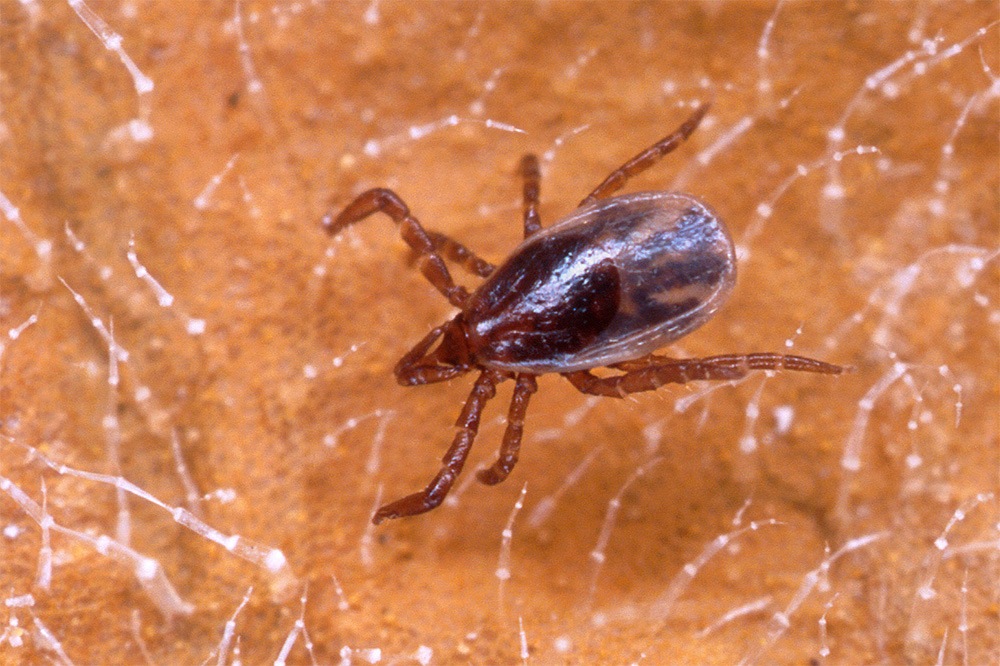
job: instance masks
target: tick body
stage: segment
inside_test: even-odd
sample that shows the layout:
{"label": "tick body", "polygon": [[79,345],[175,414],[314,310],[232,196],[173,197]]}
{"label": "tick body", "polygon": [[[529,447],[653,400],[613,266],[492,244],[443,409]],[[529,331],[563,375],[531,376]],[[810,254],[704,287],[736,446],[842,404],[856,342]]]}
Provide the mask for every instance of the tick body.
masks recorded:
{"label": "tick body", "polygon": [[[693,380],[732,380],[753,371],[786,369],[831,374],[844,372],[842,367],[803,357],[770,353],[735,354],[691,359],[672,359],[651,353],[694,330],[714,315],[734,287],[736,262],[732,241],[720,218],[705,204],[687,193],[647,192],[609,196],[687,139],[708,111],[708,104],[700,106],[679,128],[614,171],[584,199],[573,213],[543,230],[538,215],[539,167],[533,154],[522,158],[524,240],[500,266],[493,266],[453,239],[424,229],[397,194],[382,188],[364,192],[336,216],[327,215],[322,222],[331,235],[379,211],[398,223],[403,239],[417,252],[420,271],[460,312],[433,330],[397,363],[394,374],[403,386],[445,381],[475,370],[480,374],[456,423],[458,431],[438,473],[425,489],[379,508],[372,522],[424,513],[440,505],[463,468],[477,431],[483,408],[500,382],[513,378],[515,386],[498,460],[476,476],[490,486],[505,479],[517,461],[529,397],[536,391],[536,375],[562,373],[581,393],[617,397]],[[446,259],[485,280],[472,294],[453,282]],[[620,374],[598,377],[589,370],[607,366]]]}
{"label": "tick body", "polygon": [[664,192],[646,192],[615,197],[591,203],[525,241],[469,298],[462,312],[469,342],[477,351],[480,364],[497,370],[534,373],[571,372],[625,361],[647,354],[686,334],[707,320],[730,293],[735,277],[735,260],[731,238],[709,207],[689,195]]}

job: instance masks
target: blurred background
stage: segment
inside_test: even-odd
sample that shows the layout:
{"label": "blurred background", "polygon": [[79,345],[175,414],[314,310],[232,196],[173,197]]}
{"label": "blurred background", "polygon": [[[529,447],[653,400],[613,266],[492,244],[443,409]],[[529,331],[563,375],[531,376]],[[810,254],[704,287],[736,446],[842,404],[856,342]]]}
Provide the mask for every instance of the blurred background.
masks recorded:
{"label": "blurred background", "polygon": [[[0,523],[0,586],[5,599],[0,661],[78,663],[995,663],[999,658],[998,251],[998,11],[994,2],[207,2],[21,2],[0,3]],[[379,216],[330,240],[318,221],[368,187],[391,186],[428,228],[447,233],[499,263],[521,238],[519,157],[529,151],[542,157],[542,223],[562,218],[612,169],[674,128],[707,98],[713,110],[691,140],[628,186],[631,191],[681,189],[705,199],[727,221],[741,254],[734,297],[712,321],[665,352],[675,356],[787,350],[855,367],[851,375],[756,374],[740,382],[667,387],[620,401],[583,397],[559,376],[544,377],[529,409],[520,463],[506,483],[490,489],[474,482],[473,468],[492,462],[503,431],[509,382],[489,405],[467,470],[446,506],[424,516],[369,526],[375,506],[422,488],[437,470],[473,378],[412,389],[396,385],[392,366],[451,309],[420,275],[393,225]]]}

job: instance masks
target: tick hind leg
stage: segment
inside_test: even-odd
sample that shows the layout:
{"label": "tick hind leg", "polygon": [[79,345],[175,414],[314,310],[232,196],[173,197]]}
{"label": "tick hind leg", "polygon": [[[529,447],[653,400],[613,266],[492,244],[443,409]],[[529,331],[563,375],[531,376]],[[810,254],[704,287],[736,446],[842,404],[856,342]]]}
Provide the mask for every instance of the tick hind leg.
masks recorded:
{"label": "tick hind leg", "polygon": [[655,144],[644,150],[614,171],[586,197],[581,201],[580,206],[586,205],[610,195],[619,190],[633,177],[646,170],[672,151],[694,132],[711,106],[711,103],[702,103],[678,129]]}
{"label": "tick hind leg", "polygon": [[495,385],[504,379],[502,375],[491,371],[484,371],[479,376],[456,422],[456,426],[459,430],[446,454],[442,459],[443,467],[424,490],[410,495],[379,508],[373,516],[372,523],[378,524],[385,520],[419,514],[432,510],[441,504],[462,470],[478,430],[482,411],[487,401],[495,396]]}
{"label": "tick hind leg", "polygon": [[742,378],[751,370],[790,370],[829,374],[839,374],[846,372],[846,368],[806,357],[768,353],[754,353],[742,355],[727,355],[690,359],[672,359],[667,357],[652,355],[639,359],[612,365],[612,367],[625,372],[619,376],[599,377],[586,370],[563,374],[580,391],[587,394],[611,397],[623,397],[632,393],[654,390],[668,383],[684,383],[695,380],[732,380]]}
{"label": "tick hind leg", "polygon": [[420,269],[429,282],[443,294],[453,306],[462,307],[469,295],[465,288],[455,284],[442,258],[435,247],[435,241],[423,228],[417,219],[412,216],[407,206],[397,194],[390,190],[382,188],[375,188],[362,193],[335,217],[330,212],[322,218],[322,224],[330,235],[335,235],[345,228],[362,220],[378,212],[384,213],[399,225],[401,235],[404,241],[417,252]]}

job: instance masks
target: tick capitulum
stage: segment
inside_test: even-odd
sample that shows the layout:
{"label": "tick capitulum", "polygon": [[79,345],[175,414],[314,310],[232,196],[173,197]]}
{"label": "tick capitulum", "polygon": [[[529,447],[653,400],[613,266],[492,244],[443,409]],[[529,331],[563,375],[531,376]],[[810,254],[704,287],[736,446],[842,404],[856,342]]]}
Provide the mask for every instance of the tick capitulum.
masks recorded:
{"label": "tick capitulum", "polygon": [[[678,129],[613,171],[570,215],[543,230],[538,212],[540,174],[536,156],[522,157],[524,240],[499,267],[488,263],[458,242],[442,234],[425,230],[395,192],[381,188],[365,191],[337,215],[325,215],[322,223],[331,236],[375,213],[384,213],[399,225],[402,238],[417,252],[420,271],[460,312],[430,332],[396,363],[395,374],[399,384],[410,386],[442,382],[476,370],[479,374],[455,426],[459,429],[443,460],[442,468],[425,489],[378,508],[372,522],[424,513],[440,505],[462,470],[479,426],[482,410],[500,382],[513,378],[515,386],[498,460],[476,476],[490,486],[504,480],[517,462],[526,409],[540,373],[560,373],[583,393],[620,398],[631,393],[654,390],[665,384],[702,380],[734,380],[753,370],[794,370],[839,375],[845,368],[805,357],[772,353],[735,354],[689,359],[673,359],[651,353],[704,324],[724,302],[734,286],[736,265],[733,243],[723,223],[709,207],[688,193],[649,192],[610,196],[689,137],[709,109],[704,103]],[[472,294],[452,280],[445,259],[486,280]],[[620,371],[616,376],[596,376],[589,371],[600,366]]]}

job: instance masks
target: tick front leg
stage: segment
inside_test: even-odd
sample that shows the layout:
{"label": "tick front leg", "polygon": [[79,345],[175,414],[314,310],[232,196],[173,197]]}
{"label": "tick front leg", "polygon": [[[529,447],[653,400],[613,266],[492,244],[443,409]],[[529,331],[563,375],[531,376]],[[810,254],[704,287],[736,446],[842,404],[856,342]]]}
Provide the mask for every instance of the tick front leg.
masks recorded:
{"label": "tick front leg", "polygon": [[440,471],[423,491],[410,495],[386,505],[377,510],[373,517],[372,522],[377,525],[384,520],[420,514],[432,510],[441,504],[462,470],[478,430],[482,411],[487,401],[495,396],[495,385],[505,378],[497,372],[485,371],[480,374],[456,423],[458,431],[451,446],[442,460],[443,465]]}
{"label": "tick front leg", "polygon": [[389,189],[377,188],[362,193],[334,218],[331,212],[323,217],[322,224],[330,235],[335,235],[345,228],[362,220],[377,212],[383,212],[399,225],[402,239],[417,252],[420,269],[427,280],[447,298],[453,306],[462,307],[469,295],[466,289],[455,284],[443,260],[435,249],[434,242],[398,195]]}
{"label": "tick front leg", "polygon": [[520,163],[520,170],[523,181],[523,204],[524,238],[530,237],[541,229],[541,223],[538,211],[540,191],[540,169],[537,157],[532,154],[525,154]]}
{"label": "tick front leg", "polygon": [[517,462],[523,433],[524,420],[530,396],[538,390],[534,375],[518,374],[507,420],[507,425],[497,461],[490,468],[477,471],[477,479],[482,483],[488,485],[495,485],[505,480]]}
{"label": "tick front leg", "polygon": [[428,231],[427,233],[433,244],[435,249],[446,258],[457,264],[470,273],[484,278],[489,276],[495,269],[494,265],[482,259],[471,250],[462,244],[446,235],[438,232]]}
{"label": "tick front leg", "polygon": [[611,397],[623,397],[632,393],[654,390],[668,383],[684,383],[695,380],[732,380],[742,378],[751,370],[790,370],[829,374],[841,374],[849,369],[806,357],[770,353],[754,353],[742,355],[728,355],[691,359],[674,359],[652,355],[639,359],[610,366],[625,371],[621,376],[599,377],[586,370],[563,374],[580,391],[587,394]]}

